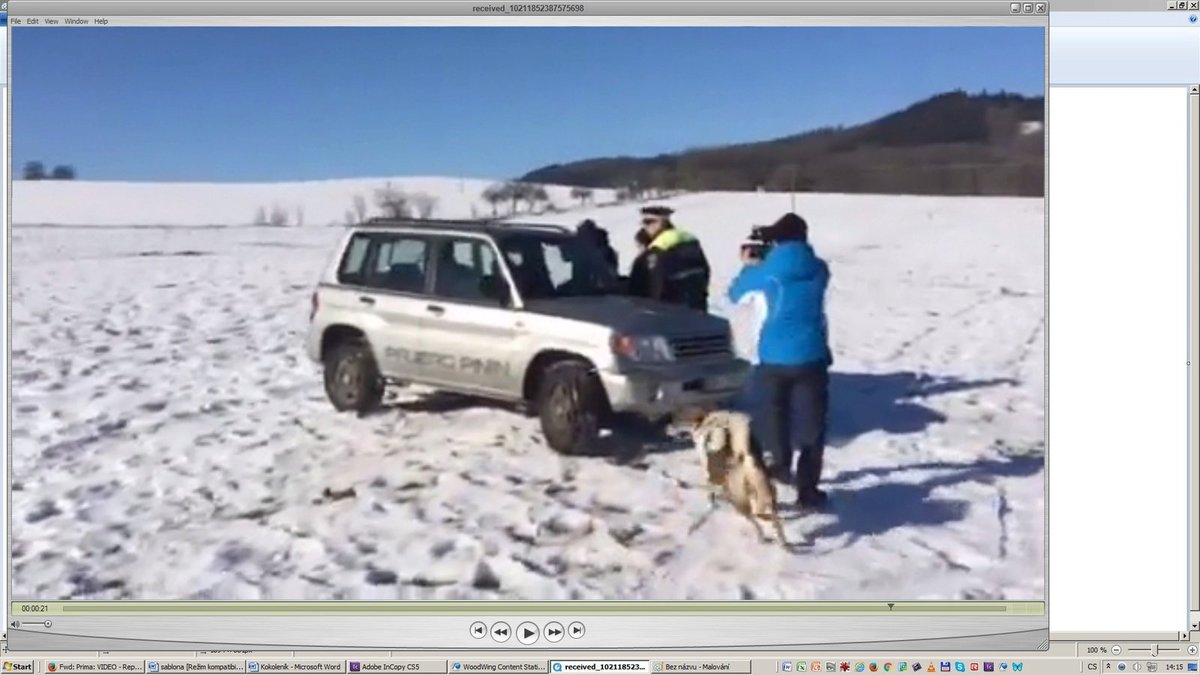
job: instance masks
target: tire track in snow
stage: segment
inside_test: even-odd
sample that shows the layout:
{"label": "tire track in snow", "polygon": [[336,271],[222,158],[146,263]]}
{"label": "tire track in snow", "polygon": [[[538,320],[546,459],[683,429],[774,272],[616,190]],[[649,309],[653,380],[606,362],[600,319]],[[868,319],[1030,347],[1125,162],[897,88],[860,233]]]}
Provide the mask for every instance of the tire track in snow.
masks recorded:
{"label": "tire track in snow", "polygon": [[[945,320],[936,322],[931,324],[903,342],[890,354],[884,360],[889,362],[904,357],[910,349],[917,346],[935,334],[947,328],[951,322],[967,315],[985,305],[996,301],[997,296],[984,296],[950,314]],[[962,324],[955,324],[956,328]]]}
{"label": "tire track in snow", "polygon": [[1043,315],[1032,330],[1027,338],[1018,349],[1016,356],[1007,362],[1005,368],[1018,376],[1025,365],[1036,350],[1035,348],[1044,331],[1046,319]]}

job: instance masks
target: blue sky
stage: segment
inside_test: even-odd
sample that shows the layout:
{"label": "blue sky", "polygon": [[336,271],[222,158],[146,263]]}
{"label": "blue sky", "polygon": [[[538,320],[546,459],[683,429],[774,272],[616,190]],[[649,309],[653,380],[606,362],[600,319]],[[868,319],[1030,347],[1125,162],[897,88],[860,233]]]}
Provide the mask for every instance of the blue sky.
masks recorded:
{"label": "blue sky", "polygon": [[546,164],[607,155],[650,155],[700,146],[769,139],[825,125],[861,123],[955,88],[1040,94],[1043,90],[1044,34],[1037,28],[388,28],[19,28],[12,31],[13,158],[16,168],[31,160],[75,165],[81,178],[101,180],[275,181],[387,175],[462,175],[493,178],[516,176]]}

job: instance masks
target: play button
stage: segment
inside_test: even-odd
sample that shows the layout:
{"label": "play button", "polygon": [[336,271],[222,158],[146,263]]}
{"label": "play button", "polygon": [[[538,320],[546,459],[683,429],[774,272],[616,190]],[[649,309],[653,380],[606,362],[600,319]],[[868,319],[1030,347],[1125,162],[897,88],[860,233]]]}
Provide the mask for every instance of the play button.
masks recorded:
{"label": "play button", "polygon": [[543,634],[546,640],[553,643],[559,642],[563,637],[565,632],[563,626],[557,622],[550,622],[543,628]]}
{"label": "play button", "polygon": [[528,645],[537,641],[539,633],[537,625],[531,622],[524,622],[517,628],[517,636],[519,641],[523,644]]}

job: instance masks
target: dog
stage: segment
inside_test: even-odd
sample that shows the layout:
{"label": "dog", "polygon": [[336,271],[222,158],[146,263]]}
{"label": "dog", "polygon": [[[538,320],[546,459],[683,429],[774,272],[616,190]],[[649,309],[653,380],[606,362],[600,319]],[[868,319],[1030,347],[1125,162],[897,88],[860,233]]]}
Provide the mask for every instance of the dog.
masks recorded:
{"label": "dog", "polygon": [[749,416],[742,413],[720,410],[705,413],[691,431],[693,442],[702,459],[706,470],[710,500],[715,505],[719,494],[732,504],[737,512],[750,521],[762,541],[769,540],[759,520],[770,520],[781,546],[789,547],[778,513],[777,494],[774,485],[752,451],[751,425]]}

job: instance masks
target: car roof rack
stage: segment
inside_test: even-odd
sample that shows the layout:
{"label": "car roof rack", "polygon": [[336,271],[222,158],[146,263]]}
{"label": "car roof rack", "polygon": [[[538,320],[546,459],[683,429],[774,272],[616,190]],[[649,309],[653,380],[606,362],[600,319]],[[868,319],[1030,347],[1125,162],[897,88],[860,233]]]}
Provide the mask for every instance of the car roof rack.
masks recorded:
{"label": "car roof rack", "polygon": [[359,229],[417,228],[440,229],[455,229],[490,232],[527,230],[569,234],[573,230],[563,225],[539,223],[515,222],[496,220],[438,219],[404,218],[375,217],[348,227]]}

